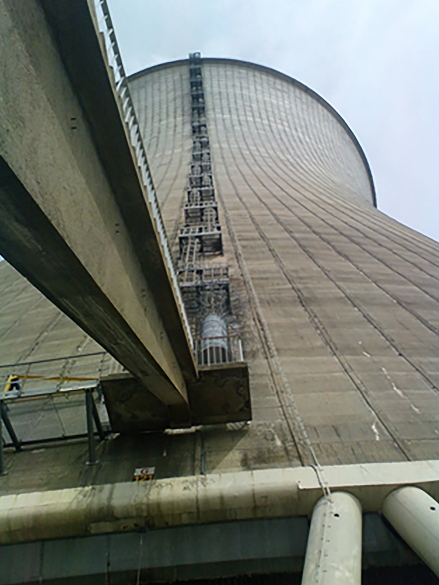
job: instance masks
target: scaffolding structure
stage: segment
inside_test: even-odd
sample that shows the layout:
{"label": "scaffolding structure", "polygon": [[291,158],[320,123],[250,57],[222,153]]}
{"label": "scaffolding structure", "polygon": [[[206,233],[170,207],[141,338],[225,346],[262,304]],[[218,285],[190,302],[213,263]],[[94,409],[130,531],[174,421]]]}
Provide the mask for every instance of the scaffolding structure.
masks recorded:
{"label": "scaffolding structure", "polygon": [[[229,270],[225,264],[214,264],[207,259],[217,256],[223,256],[223,237],[215,191],[208,131],[203,83],[201,54],[196,52],[189,55],[189,70],[191,105],[192,157],[188,179],[187,198],[184,208],[184,226],[180,228],[179,239],[178,279],[184,303],[195,337],[195,351],[199,365],[220,363],[243,360],[241,344],[235,331],[230,337],[228,327],[231,316]],[[212,323],[216,324],[212,329]]]}
{"label": "scaffolding structure", "polygon": [[[102,394],[100,383],[101,377],[124,369],[106,352],[96,352],[82,355],[77,354],[56,358],[10,364],[0,365],[0,476],[6,472],[3,452],[3,448],[13,447],[17,453],[27,446],[32,446],[88,437],[88,465],[95,465],[98,461],[96,451],[96,437],[104,441],[110,432],[106,410],[102,401]],[[37,419],[30,424],[28,419],[35,403],[44,404]],[[11,441],[5,440],[2,430],[3,425]],[[43,417],[45,424],[40,425]],[[76,416],[72,417],[74,411]]]}

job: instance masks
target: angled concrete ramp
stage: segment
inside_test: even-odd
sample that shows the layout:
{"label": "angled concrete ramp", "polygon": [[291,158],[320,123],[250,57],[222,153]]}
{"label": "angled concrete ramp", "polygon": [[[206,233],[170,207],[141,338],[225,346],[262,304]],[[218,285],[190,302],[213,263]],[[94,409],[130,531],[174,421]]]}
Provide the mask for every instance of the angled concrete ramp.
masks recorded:
{"label": "angled concrete ramp", "polygon": [[184,311],[171,278],[171,268],[159,232],[161,227],[154,215],[147,186],[153,189],[148,169],[145,185],[120,104],[114,91],[87,1],[70,3],[2,0],[0,4],[1,62],[6,85],[2,83],[0,109],[3,129],[0,147],[0,253],[51,300],[106,349],[141,382],[149,396],[148,402],[163,425],[189,423],[187,384],[197,378],[188,329],[184,326]]}

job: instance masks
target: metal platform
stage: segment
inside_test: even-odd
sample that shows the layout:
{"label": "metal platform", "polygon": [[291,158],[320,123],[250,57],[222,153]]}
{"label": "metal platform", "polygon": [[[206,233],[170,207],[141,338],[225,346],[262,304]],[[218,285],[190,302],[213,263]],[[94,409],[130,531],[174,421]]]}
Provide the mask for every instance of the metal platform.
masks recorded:
{"label": "metal platform", "polygon": [[203,201],[195,203],[187,203],[184,210],[185,214],[185,221],[186,225],[194,225],[210,221],[210,222],[218,223],[218,210],[217,203],[213,201],[206,202]]}
{"label": "metal platform", "polygon": [[189,174],[189,181],[190,187],[209,187],[213,185],[212,177],[212,173],[206,173],[202,172],[201,174]]}
{"label": "metal platform", "polygon": [[201,201],[205,202],[210,201],[215,201],[215,194],[213,185],[205,187],[196,187],[188,189],[187,196],[189,204],[195,204]]}
{"label": "metal platform", "polygon": [[194,162],[191,166],[191,174],[197,175],[200,174],[205,174],[203,173],[211,174],[212,172],[212,168],[210,158],[206,160],[202,160]]}
{"label": "metal platform", "polygon": [[195,161],[199,161],[210,162],[211,158],[209,150],[194,150],[192,153],[192,159]]}
{"label": "metal platform", "polygon": [[179,240],[180,248],[180,252],[183,251],[185,244],[185,240],[196,239],[200,242],[200,253],[207,254],[215,254],[222,253],[223,250],[221,224],[212,224],[210,225],[185,226],[180,229]]}
{"label": "metal platform", "polygon": [[201,308],[203,294],[209,291],[215,290],[217,294],[221,294],[223,298],[222,303],[226,311],[230,311],[230,296],[228,266],[214,266],[203,268],[192,266],[180,271],[178,275],[179,283],[184,302],[189,316],[193,316],[200,312]]}

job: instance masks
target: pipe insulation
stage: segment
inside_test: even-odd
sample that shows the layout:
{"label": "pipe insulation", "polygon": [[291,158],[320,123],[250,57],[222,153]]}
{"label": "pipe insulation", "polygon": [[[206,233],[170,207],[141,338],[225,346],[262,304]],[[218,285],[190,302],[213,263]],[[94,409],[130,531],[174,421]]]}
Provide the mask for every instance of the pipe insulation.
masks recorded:
{"label": "pipe insulation", "polygon": [[383,504],[383,514],[399,534],[424,562],[439,576],[439,503],[419,487],[406,486],[395,490],[386,497]]}
{"label": "pipe insulation", "polygon": [[362,531],[362,510],[361,505],[357,498],[346,492],[336,492],[323,497],[318,501],[313,511],[311,524],[306,553],[302,581],[302,585],[361,585]]}

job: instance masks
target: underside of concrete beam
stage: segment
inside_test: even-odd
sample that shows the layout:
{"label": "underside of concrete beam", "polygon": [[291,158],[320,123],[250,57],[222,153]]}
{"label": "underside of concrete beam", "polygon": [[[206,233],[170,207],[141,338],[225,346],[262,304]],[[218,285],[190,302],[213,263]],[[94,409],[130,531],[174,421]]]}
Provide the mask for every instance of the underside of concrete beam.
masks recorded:
{"label": "underside of concrete beam", "polygon": [[138,337],[121,311],[112,303],[110,298],[90,274],[70,247],[19,180],[0,155],[0,248],[9,261],[48,298],[75,321],[90,335],[99,342],[130,371],[138,375],[144,393],[149,396],[149,400],[161,408],[165,418],[169,422],[167,406],[175,408],[174,416],[176,421],[189,420],[187,398],[179,393],[172,382],[157,362],[150,350],[154,340],[147,344]]}
{"label": "underside of concrete beam", "polygon": [[[310,523],[306,517],[292,518],[264,519],[158,529],[147,529],[141,532],[92,536],[0,546],[0,585],[11,585],[41,583],[53,585],[60,583],[73,585],[110,583],[114,585],[125,585],[139,583],[160,583],[232,577],[240,575],[267,575],[267,583],[277,583],[272,574],[287,573],[286,583],[298,583],[302,569]],[[363,520],[363,569],[385,567],[411,566],[411,570],[423,571],[416,556],[386,525],[377,514],[365,514]]]}
{"label": "underside of concrete beam", "polygon": [[[199,367],[199,377],[195,382],[187,384],[191,421],[192,425],[202,425],[235,422],[242,422],[251,420],[251,408],[248,365],[242,362]],[[100,380],[105,398],[105,404],[109,415],[112,431],[127,434],[163,429],[168,426],[167,414],[162,404],[146,393],[138,380],[127,374],[114,374]]]}

